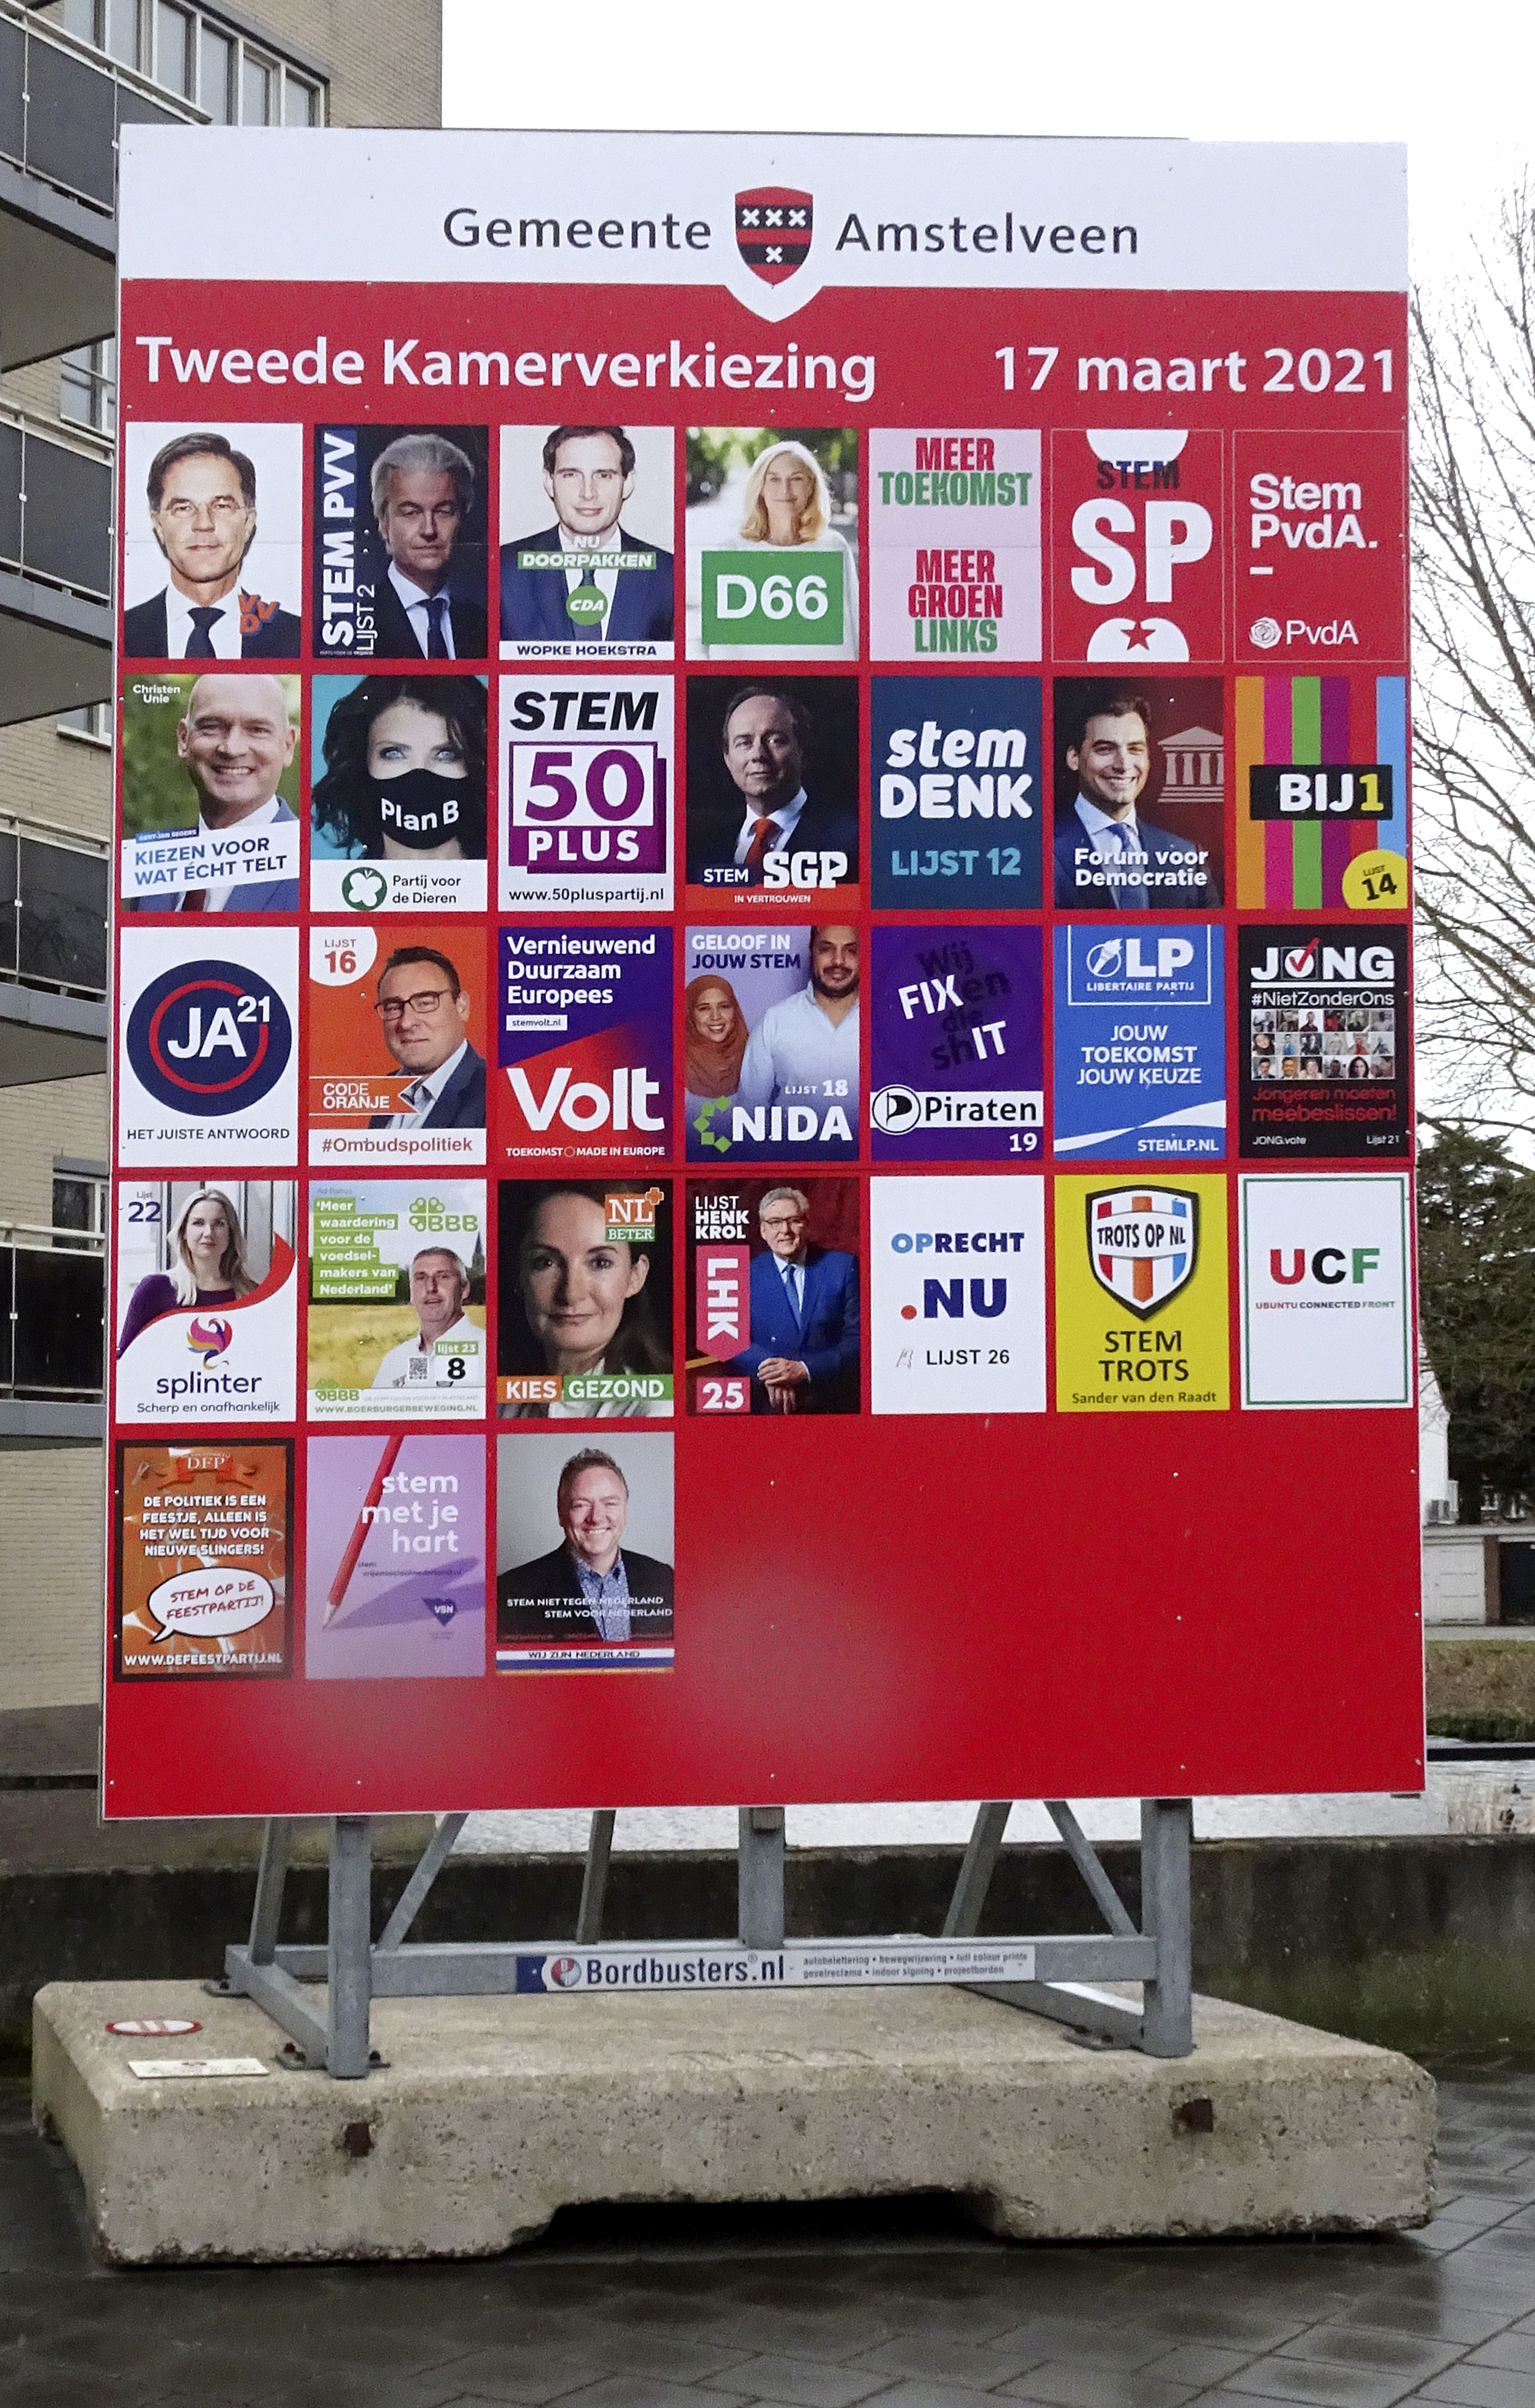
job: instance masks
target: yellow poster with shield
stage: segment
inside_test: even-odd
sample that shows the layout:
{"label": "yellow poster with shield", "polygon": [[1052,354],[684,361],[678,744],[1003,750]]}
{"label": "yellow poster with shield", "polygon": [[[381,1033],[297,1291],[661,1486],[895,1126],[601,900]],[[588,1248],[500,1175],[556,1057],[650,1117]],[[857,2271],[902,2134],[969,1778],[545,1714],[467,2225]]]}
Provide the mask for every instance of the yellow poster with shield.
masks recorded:
{"label": "yellow poster with shield", "polygon": [[1221,1175],[1172,1176],[1165,1182],[1064,1176],[1055,1180],[1055,1290],[1056,1404],[1060,1412],[1126,1411],[1165,1413],[1226,1410],[1229,1403],[1229,1366],[1227,1183]]}

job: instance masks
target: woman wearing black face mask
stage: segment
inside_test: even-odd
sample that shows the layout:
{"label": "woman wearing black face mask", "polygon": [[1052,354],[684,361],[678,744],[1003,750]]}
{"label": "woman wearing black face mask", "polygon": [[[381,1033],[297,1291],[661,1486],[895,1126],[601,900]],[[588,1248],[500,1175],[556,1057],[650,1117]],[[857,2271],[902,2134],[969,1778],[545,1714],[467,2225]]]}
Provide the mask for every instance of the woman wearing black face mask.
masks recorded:
{"label": "woman wearing black face mask", "polygon": [[314,825],[334,846],[354,858],[409,860],[486,858],[487,702],[484,686],[475,678],[367,677],[332,709],[323,741],[327,772],[313,787]]}

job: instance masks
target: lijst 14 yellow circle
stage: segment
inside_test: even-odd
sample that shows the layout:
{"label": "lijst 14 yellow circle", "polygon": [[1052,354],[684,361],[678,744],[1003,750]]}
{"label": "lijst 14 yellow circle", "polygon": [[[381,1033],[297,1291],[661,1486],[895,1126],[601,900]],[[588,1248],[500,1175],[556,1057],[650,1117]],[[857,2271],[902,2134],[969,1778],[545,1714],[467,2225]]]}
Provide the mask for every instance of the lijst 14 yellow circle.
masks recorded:
{"label": "lijst 14 yellow circle", "polygon": [[1349,910],[1406,910],[1410,900],[1406,858],[1398,853],[1377,850],[1355,855],[1346,865],[1341,879],[1342,900]]}

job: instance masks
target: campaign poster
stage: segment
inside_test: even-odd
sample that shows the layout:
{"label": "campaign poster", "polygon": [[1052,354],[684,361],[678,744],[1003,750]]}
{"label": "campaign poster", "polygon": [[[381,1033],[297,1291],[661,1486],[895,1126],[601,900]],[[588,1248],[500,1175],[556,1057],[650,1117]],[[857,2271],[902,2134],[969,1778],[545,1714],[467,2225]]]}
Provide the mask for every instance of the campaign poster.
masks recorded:
{"label": "campaign poster", "polygon": [[1038,927],[928,924],[910,927],[877,926],[872,932],[873,977],[869,1121],[875,1160],[1040,1160],[1046,1115],[1042,1069],[1042,937]]}
{"label": "campaign poster", "polygon": [[303,1668],[308,1680],[478,1678],[485,1673],[487,1605],[485,1442],[479,1433],[396,1432],[311,1436],[307,1444],[308,1495],[325,1503],[308,1514]]}
{"label": "campaign poster", "polygon": [[1242,1404],[1248,1408],[1406,1406],[1413,1401],[1408,1181],[1404,1174],[1246,1175],[1239,1182]]}
{"label": "campaign poster", "polygon": [[544,678],[502,676],[500,695],[500,901],[502,910],[595,912],[634,909],[668,910],[672,902],[673,695],[671,677]]}
{"label": "campaign poster", "polygon": [[428,1174],[418,1180],[318,1181],[310,1186],[308,1340],[308,1409],[310,1419],[480,1419],[486,1412],[485,1191],[482,1183],[446,1181]]}
{"label": "campaign poster", "polygon": [[1404,926],[1270,924],[1239,929],[1239,1036],[1242,1154],[1254,1156],[1370,1157],[1408,1154],[1413,1138],[1408,1085],[1408,931]]}
{"label": "campaign poster", "polygon": [[1120,1182],[1083,1176],[1055,1178],[1054,1285],[1057,1412],[1224,1412],[1229,1405],[1227,1188],[1219,1174],[1175,1175],[1159,1183]]}
{"label": "campaign poster", "polygon": [[820,925],[689,927],[685,935],[682,1043],[686,1155],[689,1162],[824,1161],[854,1159],[858,1151],[860,1073],[860,992],[864,939],[855,924],[829,921]]}
{"label": "campaign poster", "polygon": [[[858,435],[852,427],[696,426],[686,431],[686,612],[688,658],[696,660],[854,662],[859,656],[858,528]],[[746,354],[726,354],[720,362],[721,383],[746,386],[752,369]]]}
{"label": "campaign poster", "polygon": [[488,429],[482,425],[321,424],[313,428],[312,556],[314,652],[317,658],[412,664],[424,660],[483,662],[488,654]]}
{"label": "campaign poster", "polygon": [[672,1302],[673,1229],[670,1180],[629,1179],[503,1181],[498,1195],[497,1412],[501,1421],[670,1419],[674,1409],[675,1379]]}
{"label": "campaign poster", "polygon": [[1054,890],[1056,908],[1128,912],[1174,912],[1218,907],[1225,896],[1225,752],[1223,688],[1220,679],[1150,680],[1135,667],[1119,679],[1055,679],[1054,697]]}
{"label": "campaign poster", "polygon": [[[1054,539],[1053,648],[1056,660],[1126,664],[1126,674],[1142,675],[1147,666],[1182,662],[1219,664],[1225,650],[1223,438],[1218,430],[1109,424],[1083,430],[1056,430],[1052,442]],[[1110,409],[1114,381],[1125,391],[1126,362],[1084,357],[1078,364],[1083,389],[1094,374]],[[1168,362],[1167,391],[1197,392],[1197,362],[1175,355]],[[1138,391],[1162,391],[1162,362],[1137,361]]]}
{"label": "campaign poster", "polygon": [[296,1416],[297,1331],[296,1186],[294,1181],[215,1178],[120,1180],[115,1199],[116,1357],[115,1416],[120,1423],[199,1422],[292,1422]]}
{"label": "campaign poster", "polygon": [[[588,663],[673,659],[675,645],[674,432],[670,426],[563,423],[548,426],[504,425],[500,431],[498,609],[502,660],[542,658]],[[598,352],[595,372],[599,376],[608,354]]]}
{"label": "campaign poster", "polygon": [[282,1678],[292,1670],[289,1584],[294,1526],[293,1442],[245,1439],[189,1445],[120,1441],[116,1450],[115,1670],[119,1678]]}
{"label": "campaign poster", "polygon": [[1024,429],[874,429],[869,436],[870,651],[874,661],[928,660],[956,656],[985,662],[1035,662],[1042,657],[1040,435]]}
{"label": "campaign poster", "polygon": [[215,667],[210,673],[123,674],[120,727],[122,825],[119,890],[124,913],[299,911],[302,831],[299,819],[301,681],[295,674]]}
{"label": "campaign poster", "polygon": [[244,927],[221,943],[219,932],[200,923],[196,929],[125,928],[121,933],[118,982],[118,1162],[122,1168],[186,1162],[287,1167],[297,1163],[296,1032],[298,936],[294,927]]}
{"label": "campaign poster", "polygon": [[847,1177],[689,1183],[687,1193],[687,1406],[691,1415],[852,1414],[861,1410],[863,1353],[859,1261],[862,1250],[858,1182]]}
{"label": "campaign poster", "polygon": [[871,685],[871,898],[877,909],[1036,910],[1040,902],[1040,830],[1048,800],[1040,760],[1040,681],[1036,678],[994,678],[937,674],[924,678],[875,678]]}
{"label": "campaign poster", "polygon": [[1166,1156],[1224,1158],[1227,1145],[1225,933],[1221,926],[1196,923],[1130,931],[1113,923],[1060,924],[1054,931],[1054,1086],[1055,1158],[1150,1161]]}
{"label": "campaign poster", "polygon": [[311,681],[310,905],[317,913],[371,915],[385,912],[484,911],[487,893],[488,710],[485,677],[406,669],[351,677],[316,676]]}
{"label": "campaign poster", "polygon": [[[1344,668],[1357,663],[1398,662],[1409,652],[1407,450],[1402,433],[1309,429],[1256,433],[1244,429],[1234,435],[1236,568],[1233,606],[1235,654],[1245,664],[1299,659]],[[1327,352],[1302,352],[1301,376],[1331,369]],[[1274,373],[1292,380],[1298,364],[1290,360]]]}
{"label": "campaign poster", "polygon": [[855,678],[783,679],[689,678],[687,689],[686,876],[696,900],[732,896],[743,906],[815,904],[830,890],[843,891],[844,909],[854,906],[861,872],[858,687]]}
{"label": "campaign poster", "polygon": [[531,1432],[504,1436],[497,1442],[495,1664],[498,1672],[579,1674],[667,1671],[674,1661],[675,1549],[674,1444],[670,1435],[609,1431],[592,1434]]}
{"label": "campaign poster", "polygon": [[315,924],[308,930],[308,1071],[307,1082],[308,1158],[311,1166],[327,1168],[347,1163],[484,1165],[486,1154],[487,964],[483,933],[471,924],[438,930],[410,919]]}
{"label": "campaign poster", "polygon": [[297,663],[302,652],[303,428],[298,424],[207,422],[152,423],[130,419],[123,428],[122,630],[121,654],[123,660]]}
{"label": "campaign poster", "polygon": [[672,931],[669,926],[610,925],[596,930],[502,928],[498,936],[499,1150],[502,1160],[526,1167],[540,1160],[668,1160],[672,1148]]}
{"label": "campaign poster", "polygon": [[1299,910],[1405,911],[1410,906],[1407,680],[1400,676],[1361,677],[1281,673],[1236,678],[1233,742],[1236,802],[1235,898],[1240,908],[1288,913]]}
{"label": "campaign poster", "polygon": [[1045,1218],[1043,1180],[996,1175],[875,1178],[870,1182],[870,1391],[873,1414],[1003,1414],[1044,1412],[1046,1406]]}

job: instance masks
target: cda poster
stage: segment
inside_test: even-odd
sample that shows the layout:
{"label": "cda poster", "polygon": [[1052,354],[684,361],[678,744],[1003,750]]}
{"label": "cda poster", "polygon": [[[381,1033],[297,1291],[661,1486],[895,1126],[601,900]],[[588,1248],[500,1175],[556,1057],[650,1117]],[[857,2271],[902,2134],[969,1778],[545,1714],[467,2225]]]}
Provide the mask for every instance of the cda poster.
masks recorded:
{"label": "cda poster", "polygon": [[[252,1816],[989,1798],[1411,1791],[1424,1780],[1413,1283],[1413,884],[1404,156],[1387,144],[423,131],[206,126],[122,128],[108,1247],[108,1812]],[[1278,1503],[1293,1466],[1342,1463],[1321,1514]]]}

